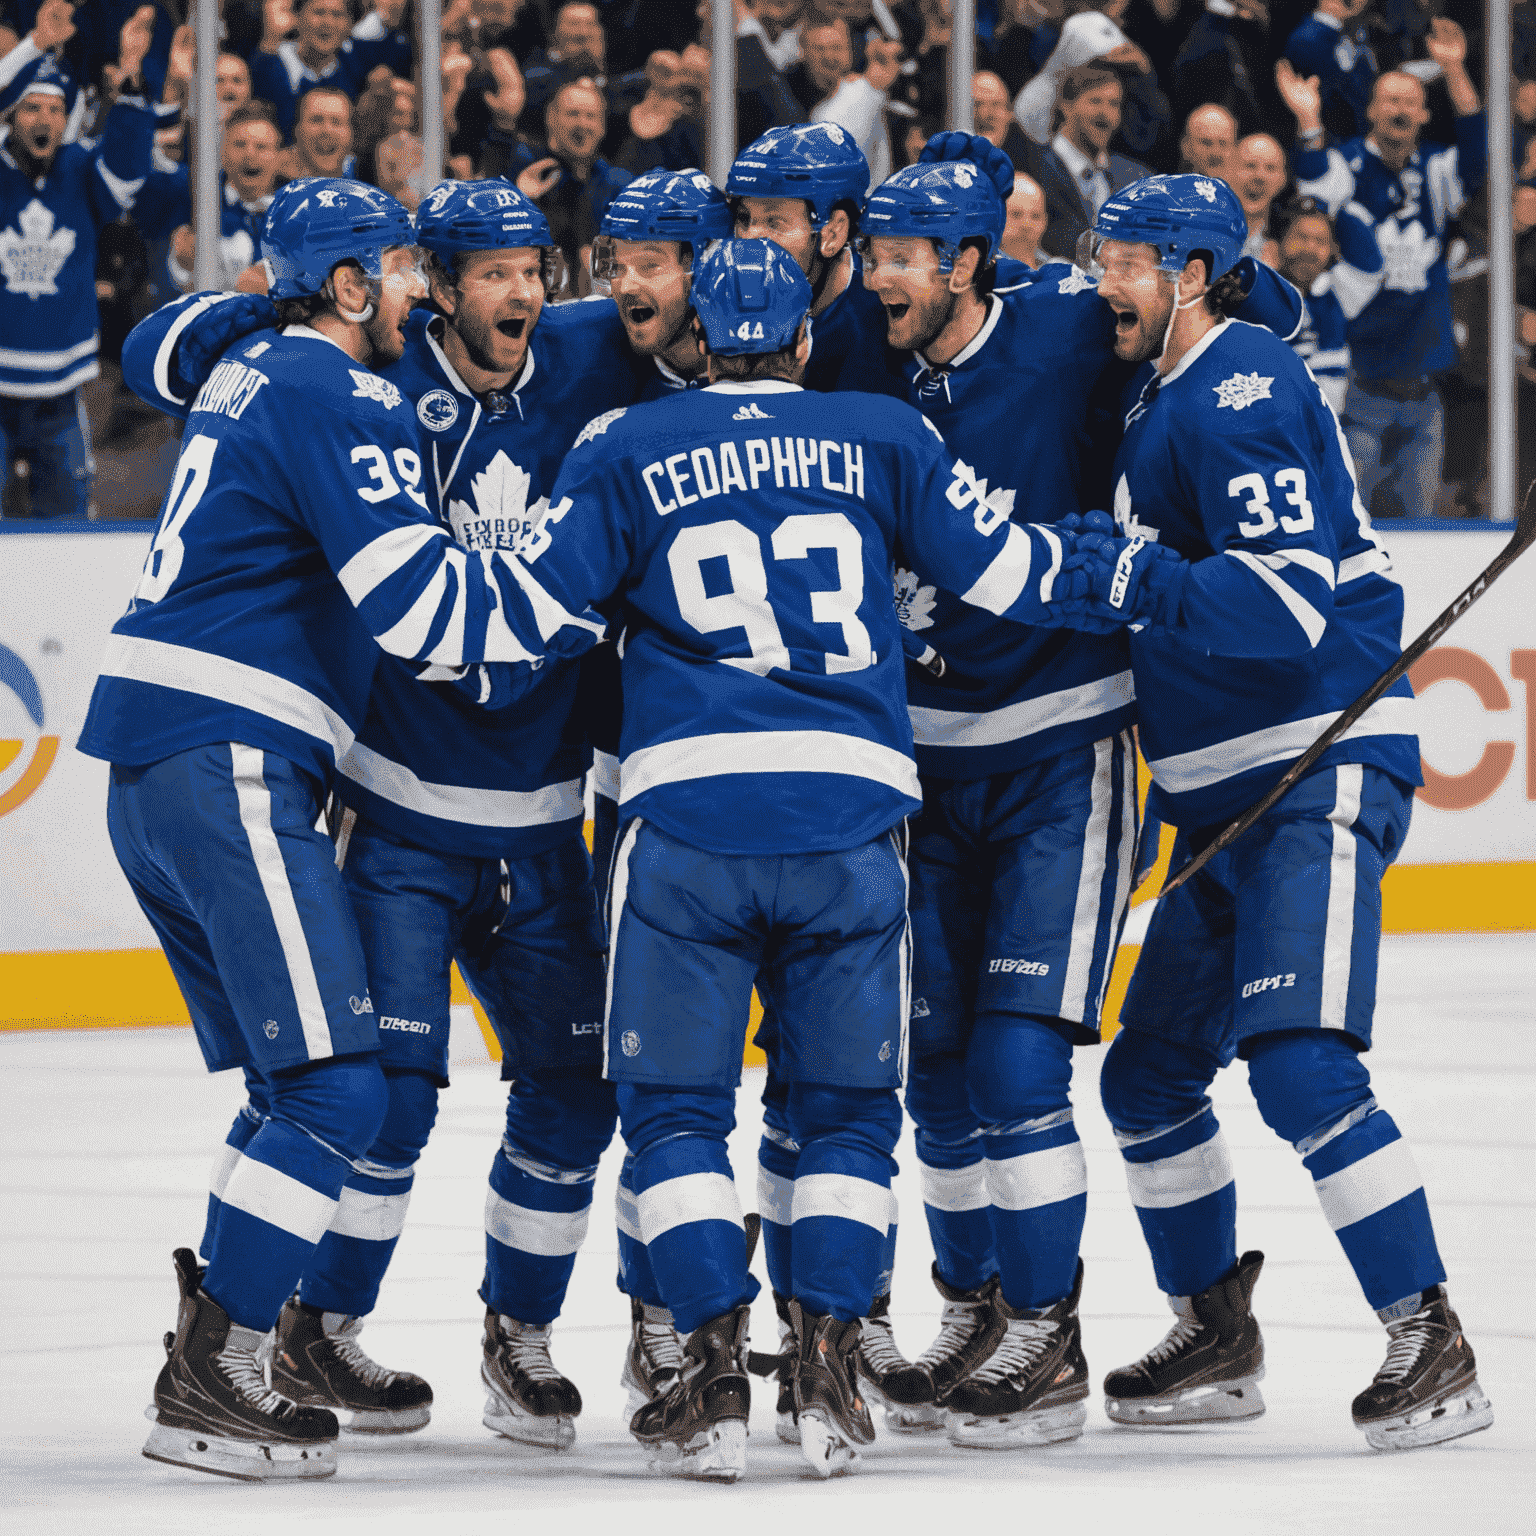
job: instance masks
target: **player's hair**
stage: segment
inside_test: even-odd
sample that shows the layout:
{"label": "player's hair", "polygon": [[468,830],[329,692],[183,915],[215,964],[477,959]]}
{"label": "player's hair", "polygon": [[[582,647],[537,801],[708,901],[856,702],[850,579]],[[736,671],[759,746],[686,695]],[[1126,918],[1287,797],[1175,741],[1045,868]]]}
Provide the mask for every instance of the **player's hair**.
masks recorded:
{"label": "player's hair", "polygon": [[276,121],[275,109],[267,101],[254,98],[233,109],[224,125],[224,133],[246,123],[256,122],[263,123],[272,128],[277,133],[279,145],[282,141],[282,135]]}
{"label": "player's hair", "polygon": [[[1248,297],[1241,278],[1235,270],[1229,270],[1214,282],[1203,297],[1204,306],[1209,313],[1224,318],[1232,316]],[[1190,259],[1202,259],[1208,274],[1214,268],[1214,254],[1209,250],[1190,251]]]}
{"label": "player's hair", "polygon": [[[792,382],[798,379],[800,366],[795,354],[804,326],[803,320],[792,342],[786,347],[775,351],[726,355],[709,352],[717,377],[723,381],[746,382],[762,379],[785,379]],[[702,324],[695,319],[695,332],[708,348]]]}
{"label": "player's hair", "polygon": [[996,253],[994,249],[990,259],[987,254],[987,242],[982,236],[967,236],[960,241],[959,248],[962,252],[968,248],[975,248],[982,254],[972,281],[972,286],[978,298],[985,299],[992,293],[997,278]]}
{"label": "player's hair", "polygon": [[[336,312],[336,304],[332,296],[329,280],[320,292],[273,300],[277,314],[277,329],[291,325],[309,325],[315,319],[327,314]],[[361,264],[354,260],[346,259],[334,264],[332,272],[338,267],[349,266],[361,272]]]}

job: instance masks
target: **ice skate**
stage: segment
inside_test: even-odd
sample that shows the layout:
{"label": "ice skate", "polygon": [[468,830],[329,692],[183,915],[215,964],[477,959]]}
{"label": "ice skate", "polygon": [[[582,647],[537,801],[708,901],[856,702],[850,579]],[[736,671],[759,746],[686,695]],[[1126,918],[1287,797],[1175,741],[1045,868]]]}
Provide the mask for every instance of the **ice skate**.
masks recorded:
{"label": "ice skate", "polygon": [[1476,1361],[1442,1285],[1423,1291],[1421,1308],[1409,1316],[1386,1324],[1391,1341],[1385,1361],[1370,1386],[1356,1397],[1352,1406],[1353,1423],[1364,1432],[1368,1444],[1378,1450],[1408,1450],[1460,1438],[1490,1427],[1494,1412],[1476,1377]]}
{"label": "ice skate", "polygon": [[399,1434],[421,1429],[431,1421],[432,1388],[417,1375],[382,1368],[364,1352],[358,1341],[364,1318],[312,1308],[294,1298],[285,1305],[279,1318],[271,1366],[271,1385],[299,1404],[332,1409],[345,1432],[360,1434]]}
{"label": "ice skate", "polygon": [[889,1317],[890,1295],[876,1297],[867,1316],[862,1321],[861,1343],[856,1359],[858,1377],[868,1399],[882,1408],[887,1429],[900,1433],[923,1433],[944,1427],[942,1418],[932,1406],[933,1384],[927,1373],[905,1358],[895,1340]]}
{"label": "ice skate", "polygon": [[628,1393],[624,1417],[631,1419],[647,1404],[665,1394],[679,1377],[684,1364],[682,1343],[677,1334],[670,1311],[631,1298],[632,1324],[631,1339],[619,1381]]}
{"label": "ice skate", "polygon": [[142,1450],[147,1459],[241,1480],[316,1479],[335,1474],[338,1425],[333,1412],[296,1404],[265,1384],[257,1354],[267,1336],[233,1323],[221,1307],[199,1289],[203,1272],[191,1250],[183,1248],[174,1253],[180,1297],[176,1332],[166,1335],[167,1360],[155,1384],[153,1405],[146,1412],[155,1424]]}
{"label": "ice skate", "polygon": [[1178,1320],[1163,1340],[1138,1362],[1110,1373],[1104,1383],[1107,1416],[1115,1422],[1137,1426],[1247,1420],[1261,1416],[1266,1409],[1257,1384],[1264,1375],[1262,1335],[1251,1310],[1251,1297],[1263,1263],[1263,1254],[1252,1250],[1241,1257],[1235,1274],[1191,1298],[1169,1298]]}
{"label": "ice skate", "polygon": [[733,1482],[744,1472],[751,1385],[745,1368],[749,1308],[743,1305],[698,1327],[684,1342],[684,1368],[666,1393],[643,1406],[630,1422],[630,1432],[651,1451],[651,1469],[668,1475],[708,1481]]}
{"label": "ice skate", "polygon": [[1079,1438],[1086,1422],[1090,1379],[1082,1347],[1078,1310],[1084,1268],[1080,1260],[1071,1294],[1049,1308],[1012,1310],[998,1291],[993,1302],[1006,1329],[993,1352],[945,1398],[950,1442],[958,1446],[1001,1449],[1058,1443]]}
{"label": "ice skate", "polygon": [[488,1392],[482,1421],[487,1428],[514,1442],[552,1451],[568,1450],[576,1438],[575,1419],[583,1410],[579,1390],[554,1367],[549,1354],[550,1327],[524,1324],[487,1308],[480,1374]]}
{"label": "ice skate", "polygon": [[798,1301],[790,1301],[792,1325],[800,1346],[792,1387],[803,1457],[819,1477],[826,1478],[851,1472],[858,1463],[858,1447],[874,1443],[874,1425],[861,1393],[856,1363],[863,1331],[860,1320],[840,1321],[828,1315],[805,1315]]}
{"label": "ice skate", "polygon": [[795,1410],[793,1391],[793,1376],[798,1356],[798,1340],[794,1332],[788,1299],[775,1291],[773,1295],[779,1331],[779,1352],[771,1355],[751,1350],[748,1356],[748,1369],[752,1374],[774,1378],[778,1385],[776,1408],[776,1435],[783,1443],[800,1445],[800,1432]]}
{"label": "ice skate", "polygon": [[929,1378],[932,1393],[927,1403],[904,1408],[896,1415],[887,1414],[887,1427],[902,1433],[930,1433],[946,1429],[948,1420],[940,1403],[959,1381],[991,1354],[1005,1327],[993,1309],[993,1296],[998,1284],[995,1276],[973,1291],[952,1287],[939,1276],[936,1264],[931,1272],[934,1284],[944,1301],[940,1331],[932,1345],[913,1364]]}

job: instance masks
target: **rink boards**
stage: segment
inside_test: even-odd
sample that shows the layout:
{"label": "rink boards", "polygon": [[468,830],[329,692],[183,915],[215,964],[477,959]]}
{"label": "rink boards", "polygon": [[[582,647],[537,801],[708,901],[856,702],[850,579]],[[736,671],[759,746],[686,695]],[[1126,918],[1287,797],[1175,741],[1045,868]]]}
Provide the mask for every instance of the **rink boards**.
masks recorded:
{"label": "rink boards", "polygon": [[[74,751],[106,634],[125,606],[150,540],[144,528],[19,533],[11,523],[0,542],[0,1029],[160,1025],[187,1020],[180,995],[112,855],[104,819],[106,766]],[[1516,565],[1414,671],[1425,778],[1409,838],[1384,887],[1384,926],[1393,932],[1536,930],[1536,561]],[[1416,635],[1494,556],[1508,529],[1393,532],[1384,530],[1406,598],[1405,635]],[[1137,894],[1109,993],[1105,1025],[1111,1030],[1157,885],[1155,876]],[[478,1048],[463,1011],[465,1048]],[[455,976],[455,1003],[471,1002]],[[481,1019],[482,1043],[495,1054]]]}

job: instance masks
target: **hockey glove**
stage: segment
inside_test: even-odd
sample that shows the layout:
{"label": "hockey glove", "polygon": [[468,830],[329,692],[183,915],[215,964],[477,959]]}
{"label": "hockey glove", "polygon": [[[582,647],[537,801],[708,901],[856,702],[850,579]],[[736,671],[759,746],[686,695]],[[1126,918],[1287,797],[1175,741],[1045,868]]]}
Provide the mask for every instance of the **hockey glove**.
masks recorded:
{"label": "hockey glove", "polygon": [[1089,535],[1080,537],[1070,564],[1077,564],[1089,577],[1089,615],[1140,627],[1171,628],[1176,624],[1180,600],[1189,565],[1177,552],[1158,543],[1150,543],[1139,536],[1130,540]]}
{"label": "hockey glove", "polygon": [[983,136],[956,131],[942,131],[930,136],[920,155],[920,162],[927,163],[969,160],[986,174],[1005,201],[1013,193],[1015,172],[1010,158]]}
{"label": "hockey glove", "polygon": [[171,367],[171,382],[190,404],[226,350],[249,334],[277,326],[277,308],[266,295],[236,294],[227,297],[196,316],[177,337]]}

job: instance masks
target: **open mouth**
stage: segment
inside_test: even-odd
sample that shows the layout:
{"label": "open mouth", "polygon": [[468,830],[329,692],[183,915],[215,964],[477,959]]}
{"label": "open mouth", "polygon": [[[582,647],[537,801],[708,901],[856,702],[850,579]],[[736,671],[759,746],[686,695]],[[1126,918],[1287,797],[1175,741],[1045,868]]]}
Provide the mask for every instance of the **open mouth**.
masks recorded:
{"label": "open mouth", "polygon": [[629,304],[624,307],[623,318],[627,323],[635,327],[643,327],[656,317],[658,311],[652,306],[641,304]]}
{"label": "open mouth", "polygon": [[526,317],[520,316],[511,319],[498,322],[496,327],[499,332],[510,339],[517,340],[524,336],[527,323]]}
{"label": "open mouth", "polygon": [[1117,335],[1127,335],[1139,325],[1139,318],[1135,311],[1115,309]]}
{"label": "open mouth", "polygon": [[907,316],[911,307],[909,303],[886,303],[884,307],[890,324],[897,324]]}

